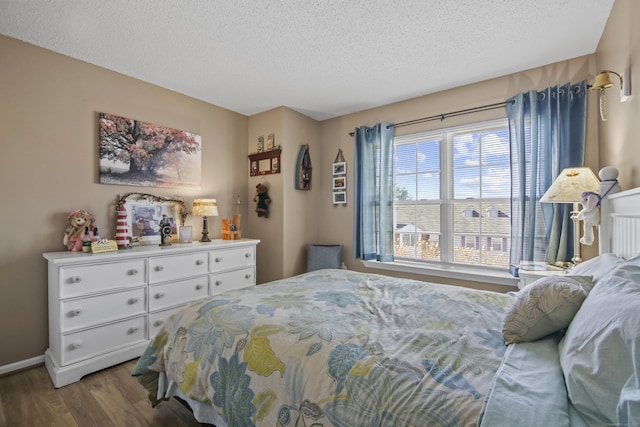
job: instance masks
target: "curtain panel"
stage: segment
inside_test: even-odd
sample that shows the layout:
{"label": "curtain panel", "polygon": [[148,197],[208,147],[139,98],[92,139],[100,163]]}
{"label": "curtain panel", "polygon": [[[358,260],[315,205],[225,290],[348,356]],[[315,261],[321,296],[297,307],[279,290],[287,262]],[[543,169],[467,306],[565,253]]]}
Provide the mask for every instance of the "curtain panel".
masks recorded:
{"label": "curtain panel", "polygon": [[395,133],[394,124],[380,123],[370,128],[363,126],[355,129],[354,135],[355,141],[355,184],[354,195],[355,199],[354,214],[354,257],[363,260],[375,260],[383,262],[394,261],[393,210],[394,187],[393,178],[393,141]]}
{"label": "curtain panel", "polygon": [[507,109],[511,139],[511,238],[510,271],[516,276],[520,261],[568,262],[573,255],[573,226],[571,218],[572,204],[539,203],[540,198],[564,168],[582,166],[584,162],[586,123],[587,86],[586,80],[576,84],[567,84],[551,87],[539,92],[531,91],[514,96],[508,100]]}

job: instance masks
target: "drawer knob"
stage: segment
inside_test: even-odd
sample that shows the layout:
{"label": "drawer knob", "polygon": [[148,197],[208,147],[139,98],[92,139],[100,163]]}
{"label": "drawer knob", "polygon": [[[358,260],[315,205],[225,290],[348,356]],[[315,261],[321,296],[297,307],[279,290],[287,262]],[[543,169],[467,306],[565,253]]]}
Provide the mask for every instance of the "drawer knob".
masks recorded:
{"label": "drawer knob", "polygon": [[196,262],[196,265],[200,265],[204,264],[204,261],[200,259],[199,258]]}
{"label": "drawer knob", "polygon": [[157,272],[163,271],[164,267],[163,269],[163,266],[159,265],[155,267],[155,271],[159,271]]}
{"label": "drawer knob", "polygon": [[203,285],[201,284],[196,285],[196,290],[200,290],[203,289]]}
{"label": "drawer knob", "polygon": [[71,311],[70,314],[73,318],[73,316],[78,316],[82,313],[82,309],[75,309]]}
{"label": "drawer knob", "polygon": [[81,278],[80,276],[74,276],[70,278],[71,283],[80,283],[82,279]]}
{"label": "drawer knob", "polygon": [[247,273],[246,275],[245,273],[245,279],[249,279],[251,278],[251,274]]}
{"label": "drawer knob", "polygon": [[165,323],[164,322],[163,320],[157,320],[154,322],[154,326],[160,326]]}
{"label": "drawer knob", "polygon": [[135,333],[140,329],[137,327],[131,327],[128,331],[129,334],[133,334]]}
{"label": "drawer knob", "polygon": [[80,348],[81,348],[82,344],[81,342],[75,342],[70,345],[70,350],[76,350]]}
{"label": "drawer knob", "polygon": [[222,285],[222,281],[220,280],[216,280],[215,285],[218,286]]}
{"label": "drawer knob", "polygon": [[220,263],[218,262],[222,262],[222,258],[220,257],[216,257],[215,260],[215,262]]}
{"label": "drawer knob", "polygon": [[251,253],[246,253],[245,256],[245,258],[250,258],[251,257]]}
{"label": "drawer knob", "polygon": [[136,269],[132,269],[128,271],[129,275],[134,276],[132,275],[136,275],[140,272]]}
{"label": "drawer knob", "polygon": [[159,292],[155,294],[155,298],[158,299],[163,298],[165,295],[165,293]]}
{"label": "drawer knob", "polygon": [[128,300],[128,302],[130,305],[137,304],[135,303],[139,302],[139,298],[132,298]]}

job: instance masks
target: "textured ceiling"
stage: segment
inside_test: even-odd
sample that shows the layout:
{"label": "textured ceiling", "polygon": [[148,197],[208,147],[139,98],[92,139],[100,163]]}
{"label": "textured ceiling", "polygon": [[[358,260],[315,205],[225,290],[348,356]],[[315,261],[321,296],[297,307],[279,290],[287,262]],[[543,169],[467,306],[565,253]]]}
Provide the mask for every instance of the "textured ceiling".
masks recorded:
{"label": "textured ceiling", "polygon": [[0,33],[93,64],[247,115],[285,106],[319,120],[330,118],[520,71],[595,52],[614,0],[275,0],[267,1],[245,0],[0,0]]}

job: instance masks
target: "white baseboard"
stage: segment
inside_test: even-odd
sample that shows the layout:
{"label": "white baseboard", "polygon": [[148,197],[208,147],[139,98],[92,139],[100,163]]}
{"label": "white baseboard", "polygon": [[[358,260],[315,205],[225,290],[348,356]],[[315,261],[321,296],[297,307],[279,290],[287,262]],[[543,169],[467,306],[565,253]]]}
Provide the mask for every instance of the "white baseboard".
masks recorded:
{"label": "white baseboard", "polygon": [[20,361],[6,365],[0,366],[0,376],[16,371],[29,368],[34,366],[39,365],[44,363],[44,355]]}

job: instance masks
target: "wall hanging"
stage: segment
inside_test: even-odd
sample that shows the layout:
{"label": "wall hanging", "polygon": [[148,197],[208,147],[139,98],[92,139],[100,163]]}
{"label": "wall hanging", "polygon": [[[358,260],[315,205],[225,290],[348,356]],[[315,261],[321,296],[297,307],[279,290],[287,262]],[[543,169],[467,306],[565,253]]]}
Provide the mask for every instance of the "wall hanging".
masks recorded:
{"label": "wall hanging", "polygon": [[160,236],[165,235],[164,241],[178,241],[178,227],[184,224],[188,211],[182,199],[177,197],[165,197],[142,193],[129,193],[119,196],[116,202],[116,214],[117,218],[116,231],[116,241],[120,249],[130,247],[133,241],[141,245],[152,244],[160,244],[162,240]]}
{"label": "wall hanging", "polygon": [[280,161],[281,149],[273,149],[273,150],[250,154],[249,156],[250,164],[250,176],[256,176],[280,173]]}
{"label": "wall hanging", "polygon": [[347,188],[346,181],[346,163],[341,149],[339,149],[333,164],[332,165],[332,190],[333,204],[346,204],[346,192]]}
{"label": "wall hanging", "polygon": [[184,187],[200,185],[201,171],[201,135],[105,113],[99,113],[99,183],[107,184],[160,187]]}
{"label": "wall hanging", "polygon": [[297,159],[295,173],[295,188],[299,190],[307,191],[311,190],[312,185],[312,167],[308,144],[300,147]]}

